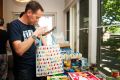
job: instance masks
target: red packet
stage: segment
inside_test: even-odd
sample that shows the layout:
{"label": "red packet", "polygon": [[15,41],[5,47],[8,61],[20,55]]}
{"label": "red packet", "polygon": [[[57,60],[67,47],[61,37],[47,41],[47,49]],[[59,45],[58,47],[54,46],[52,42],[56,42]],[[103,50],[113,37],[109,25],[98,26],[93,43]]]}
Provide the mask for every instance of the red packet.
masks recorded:
{"label": "red packet", "polygon": [[69,75],[70,80],[100,80],[100,79],[96,77],[96,76],[89,72],[74,72],[72,73],[68,73]]}

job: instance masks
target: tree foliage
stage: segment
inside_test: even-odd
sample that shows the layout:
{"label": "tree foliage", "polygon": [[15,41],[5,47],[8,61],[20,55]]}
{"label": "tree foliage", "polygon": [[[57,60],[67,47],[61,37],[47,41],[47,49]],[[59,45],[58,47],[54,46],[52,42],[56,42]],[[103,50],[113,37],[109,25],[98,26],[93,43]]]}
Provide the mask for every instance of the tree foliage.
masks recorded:
{"label": "tree foliage", "polygon": [[101,5],[102,9],[101,7],[102,17],[102,25],[108,25],[112,24],[116,22],[120,22],[120,0],[102,0],[101,3],[102,7]]}

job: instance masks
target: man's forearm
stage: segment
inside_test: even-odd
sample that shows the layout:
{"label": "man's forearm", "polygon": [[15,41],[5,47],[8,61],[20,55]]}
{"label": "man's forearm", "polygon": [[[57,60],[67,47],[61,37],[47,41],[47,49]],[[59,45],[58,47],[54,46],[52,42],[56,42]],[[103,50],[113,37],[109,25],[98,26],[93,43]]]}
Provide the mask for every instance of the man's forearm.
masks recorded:
{"label": "man's forearm", "polygon": [[28,39],[22,42],[20,41],[15,41],[13,42],[14,48],[18,55],[22,56],[31,46],[35,40],[31,37],[28,38]]}
{"label": "man's forearm", "polygon": [[[15,50],[18,55],[22,56],[31,46],[35,40],[34,37],[30,36],[32,37],[30,37],[26,40],[22,42],[19,40],[13,42],[13,45]],[[35,32],[32,34],[36,37],[38,37],[40,34],[41,36],[43,32],[44,34],[44,28],[39,27],[36,31],[35,29]]]}

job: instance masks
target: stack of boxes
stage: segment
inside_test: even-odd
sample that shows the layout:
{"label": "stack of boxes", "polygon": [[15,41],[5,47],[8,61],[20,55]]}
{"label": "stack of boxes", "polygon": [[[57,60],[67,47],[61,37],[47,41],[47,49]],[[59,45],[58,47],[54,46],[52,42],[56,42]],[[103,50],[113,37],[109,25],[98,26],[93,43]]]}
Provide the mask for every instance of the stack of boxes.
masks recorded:
{"label": "stack of boxes", "polygon": [[67,74],[67,72],[80,72],[80,69],[82,65],[81,58],[82,58],[82,54],[78,52],[75,52],[69,48],[63,48],[65,49],[61,49],[61,54],[63,59],[64,67],[65,74]]}

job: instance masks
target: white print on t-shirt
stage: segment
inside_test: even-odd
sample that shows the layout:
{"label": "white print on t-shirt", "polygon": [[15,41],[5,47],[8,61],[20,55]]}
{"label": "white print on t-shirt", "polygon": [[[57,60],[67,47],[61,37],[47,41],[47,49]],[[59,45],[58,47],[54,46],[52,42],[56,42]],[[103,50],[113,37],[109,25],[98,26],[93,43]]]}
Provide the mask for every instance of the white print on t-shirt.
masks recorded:
{"label": "white print on t-shirt", "polygon": [[33,33],[33,31],[31,30],[25,30],[27,31],[23,31],[23,34],[24,40],[28,39]]}

